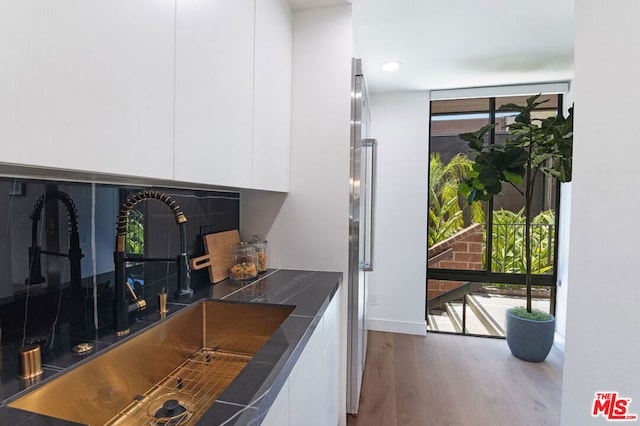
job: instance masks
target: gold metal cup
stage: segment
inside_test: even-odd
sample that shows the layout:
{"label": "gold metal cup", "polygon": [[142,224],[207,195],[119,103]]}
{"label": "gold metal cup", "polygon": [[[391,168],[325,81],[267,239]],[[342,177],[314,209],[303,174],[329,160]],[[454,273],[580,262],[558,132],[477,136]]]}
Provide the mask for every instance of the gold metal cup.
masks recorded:
{"label": "gold metal cup", "polygon": [[41,363],[41,352],[39,344],[31,344],[23,346],[19,350],[19,361],[20,367],[19,378],[27,380],[40,375],[43,371]]}

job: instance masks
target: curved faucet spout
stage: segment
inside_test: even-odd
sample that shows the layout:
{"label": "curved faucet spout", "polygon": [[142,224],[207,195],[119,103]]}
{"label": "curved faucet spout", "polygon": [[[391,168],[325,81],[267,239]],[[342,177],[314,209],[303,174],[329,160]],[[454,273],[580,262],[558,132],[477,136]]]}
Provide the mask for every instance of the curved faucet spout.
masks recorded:
{"label": "curved faucet spout", "polygon": [[[70,275],[71,285],[74,290],[79,291],[81,284],[81,259],[83,256],[80,248],[78,226],[77,210],[75,204],[67,193],[57,190],[48,190],[40,196],[34,205],[33,211],[30,217],[32,221],[31,247],[29,249],[29,275],[24,284],[37,284],[42,283],[46,280],[42,275],[40,263],[40,254],[46,254],[60,255],[67,257],[70,262]],[[67,210],[69,235],[69,247],[68,254],[55,253],[44,251],[38,244],[38,223],[41,219],[44,206],[53,200],[57,200],[62,203]]]}
{"label": "curved faucet spout", "polygon": [[[187,221],[180,207],[166,194],[155,191],[140,191],[129,198],[121,207],[118,218],[117,229],[117,234],[116,251],[125,252],[126,229],[128,216],[129,212],[134,206],[143,201],[151,199],[155,199],[160,201],[167,205],[175,215],[176,223],[180,226]],[[183,247],[181,242],[181,252],[186,252],[186,242]]]}
{"label": "curved faucet spout", "polygon": [[[178,289],[176,293],[177,297],[194,294],[190,286],[190,271],[188,263],[185,224],[187,220],[181,209],[171,197],[157,191],[140,191],[132,196],[122,205],[118,216],[116,242],[114,255],[115,269],[115,290],[114,317],[114,331],[121,336],[129,332],[129,312],[141,311],[146,308],[146,303],[142,304],[139,299],[134,299],[134,303],[129,305],[127,301],[127,294],[130,289],[127,285],[125,264],[127,260],[125,249],[128,213],[134,206],[143,201],[155,199],[160,201],[167,205],[174,214],[180,230],[180,253],[176,259],[178,267]],[[143,262],[151,259],[137,258],[136,262]]]}

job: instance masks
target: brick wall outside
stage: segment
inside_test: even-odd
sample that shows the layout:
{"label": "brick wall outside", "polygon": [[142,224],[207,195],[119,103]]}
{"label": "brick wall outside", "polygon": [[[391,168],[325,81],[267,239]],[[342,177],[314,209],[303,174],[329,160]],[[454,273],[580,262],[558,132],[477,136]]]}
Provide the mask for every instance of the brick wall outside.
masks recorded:
{"label": "brick wall outside", "polygon": [[[429,267],[450,269],[469,270],[482,270],[483,266],[483,224],[474,224],[464,229],[455,235],[430,247],[428,251],[428,259],[433,259],[438,255],[452,248],[451,255],[444,258],[434,263],[429,262]],[[427,299],[429,300],[437,296],[455,288],[463,284],[464,282],[436,280],[428,280],[428,290]]]}

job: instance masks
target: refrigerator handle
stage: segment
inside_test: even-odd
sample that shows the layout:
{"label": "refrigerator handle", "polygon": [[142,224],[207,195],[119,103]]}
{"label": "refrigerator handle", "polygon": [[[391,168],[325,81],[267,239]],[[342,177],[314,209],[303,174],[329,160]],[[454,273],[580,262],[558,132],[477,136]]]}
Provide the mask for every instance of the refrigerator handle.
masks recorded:
{"label": "refrigerator handle", "polygon": [[[374,270],[374,245],[375,213],[376,209],[375,206],[377,182],[377,147],[378,143],[376,139],[364,139],[362,142],[362,147],[371,149],[371,179],[370,183],[371,187],[370,192],[371,196],[370,197],[370,225],[367,230],[369,235],[368,241],[369,247],[369,251],[365,250],[365,257],[362,270],[366,272],[370,272]],[[365,258],[368,251],[369,257]]]}

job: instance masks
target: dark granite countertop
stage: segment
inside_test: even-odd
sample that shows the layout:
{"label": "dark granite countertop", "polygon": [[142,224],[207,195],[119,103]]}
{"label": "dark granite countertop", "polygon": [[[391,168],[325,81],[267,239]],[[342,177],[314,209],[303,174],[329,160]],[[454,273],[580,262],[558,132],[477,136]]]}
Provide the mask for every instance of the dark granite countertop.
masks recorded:
{"label": "dark granite countertop", "polygon": [[[280,304],[294,306],[294,310],[255,356],[197,423],[205,425],[257,425],[262,421],[303,350],[315,328],[342,281],[342,274],[335,272],[320,272],[293,270],[269,270],[255,281],[246,283],[227,280],[199,290],[187,301],[180,303],[168,303],[168,317],[203,299],[210,299],[237,302]],[[119,338],[112,333],[98,338],[94,343],[96,352],[88,357],[83,358],[68,352],[43,355],[44,372],[35,386],[42,384],[72,368],[98,356],[114,344],[130,339],[142,331],[149,328],[162,319],[159,313],[150,312],[146,316],[132,324],[130,336]],[[18,371],[13,371],[5,365],[0,380],[0,424],[23,425],[73,425],[77,423],[52,418],[8,407],[8,403],[32,390],[24,381],[16,379]]]}

